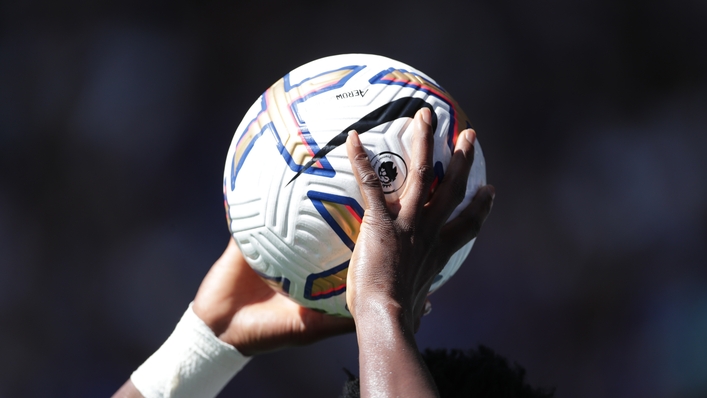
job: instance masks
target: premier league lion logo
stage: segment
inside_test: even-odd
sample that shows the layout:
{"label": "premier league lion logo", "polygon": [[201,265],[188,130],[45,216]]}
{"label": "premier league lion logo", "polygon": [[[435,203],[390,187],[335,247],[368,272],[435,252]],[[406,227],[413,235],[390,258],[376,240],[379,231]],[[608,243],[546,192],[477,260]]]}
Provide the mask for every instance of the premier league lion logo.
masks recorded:
{"label": "premier league lion logo", "polygon": [[396,179],[398,173],[396,168],[392,161],[386,161],[382,162],[378,169],[378,173],[380,180],[385,187],[390,186],[392,182]]}

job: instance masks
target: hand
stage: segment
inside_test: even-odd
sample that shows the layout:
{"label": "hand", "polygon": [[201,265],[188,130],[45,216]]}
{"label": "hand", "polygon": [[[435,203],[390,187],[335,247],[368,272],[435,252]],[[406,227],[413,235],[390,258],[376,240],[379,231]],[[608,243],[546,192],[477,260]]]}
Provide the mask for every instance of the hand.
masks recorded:
{"label": "hand", "polygon": [[408,311],[409,320],[418,320],[424,309],[427,294],[435,276],[440,272],[453,254],[478,234],[483,223],[491,210],[495,189],[489,185],[482,187],[468,206],[454,220],[446,223],[452,212],[464,198],[467,180],[474,157],[475,130],[467,129],[461,133],[445,176],[432,196],[428,198],[433,177],[433,132],[429,123],[430,110],[422,110],[416,115],[413,128],[418,129],[413,136],[412,166],[409,175],[409,183],[399,202],[390,204],[386,201],[377,175],[370,165],[368,157],[355,132],[351,133],[347,142],[347,150],[356,177],[359,182],[365,203],[365,211],[357,243],[350,262],[347,280],[347,304],[355,319],[359,304],[359,297],[388,299]]}
{"label": "hand", "polygon": [[436,387],[420,355],[414,338],[430,287],[435,277],[443,268],[452,254],[477,235],[492,206],[494,191],[492,186],[482,187],[469,205],[454,220],[446,223],[452,212],[464,198],[467,179],[473,160],[475,132],[469,129],[461,133],[445,176],[431,197],[429,193],[433,177],[433,131],[430,125],[431,113],[424,107],[415,115],[413,126],[412,160],[406,188],[397,203],[387,204],[378,178],[355,131],[350,133],[347,142],[347,153],[364,198],[365,210],[358,238],[349,265],[347,280],[347,305],[356,323],[359,352],[361,396],[385,396],[428,397],[437,395]]}
{"label": "hand", "polygon": [[277,293],[262,281],[246,262],[234,240],[231,239],[225,251],[212,267],[201,284],[194,301],[193,309],[197,316],[207,324],[221,340],[236,347],[242,354],[249,356],[292,346],[309,344],[328,337],[354,331],[355,327],[352,319],[335,317],[302,307],[291,300]]}

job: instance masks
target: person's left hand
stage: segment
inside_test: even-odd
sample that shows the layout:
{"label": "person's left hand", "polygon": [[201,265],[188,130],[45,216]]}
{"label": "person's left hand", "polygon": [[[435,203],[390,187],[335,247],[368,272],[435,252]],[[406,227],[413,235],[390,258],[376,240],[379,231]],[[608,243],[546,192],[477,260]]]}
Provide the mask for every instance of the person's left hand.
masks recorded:
{"label": "person's left hand", "polygon": [[248,265],[234,240],[231,239],[224,253],[214,264],[204,279],[194,300],[193,309],[197,316],[205,322],[222,341],[232,345],[244,355],[249,356],[292,346],[309,344],[334,335],[353,332],[355,327],[352,319],[327,315],[301,306],[270,288],[260,278]]}

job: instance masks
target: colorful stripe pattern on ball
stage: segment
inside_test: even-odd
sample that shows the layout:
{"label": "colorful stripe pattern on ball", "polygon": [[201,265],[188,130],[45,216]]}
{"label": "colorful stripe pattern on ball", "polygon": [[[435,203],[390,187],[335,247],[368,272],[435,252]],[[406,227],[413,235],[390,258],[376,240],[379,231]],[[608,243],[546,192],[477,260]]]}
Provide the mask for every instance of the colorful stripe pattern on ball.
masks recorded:
{"label": "colorful stripe pattern on ball", "polygon": [[[359,232],[364,210],[357,201],[350,197],[343,196],[314,191],[308,191],[306,194],[322,217],[347,247],[353,251]],[[309,300],[319,300],[343,293],[346,287],[346,279],[349,261],[347,261],[324,272],[311,274],[307,278],[304,290],[304,297]]]}
{"label": "colorful stripe pattern on ball", "polygon": [[[305,79],[294,85],[290,83],[290,73],[279,80],[261,96],[261,110],[258,114],[246,127],[238,140],[231,164],[231,190],[235,190],[235,184],[238,173],[249,152],[257,140],[267,131],[271,132],[277,143],[278,151],[291,169],[296,172],[300,172],[302,168],[319,150],[318,145],[310,135],[305,123],[301,118],[298,112],[298,104],[314,96],[343,86],[347,81],[364,67],[360,66],[348,66]],[[306,172],[326,177],[332,177],[336,174],[334,170],[325,158],[320,158],[315,167],[308,167]]]}
{"label": "colorful stripe pattern on ball", "polygon": [[339,265],[323,272],[309,275],[306,281],[304,291],[304,298],[310,300],[317,300],[324,299],[338,295],[346,291],[346,282],[349,260]]}
{"label": "colorful stripe pattern on ball", "polygon": [[370,84],[377,84],[398,85],[406,87],[413,87],[418,90],[425,92],[438,98],[444,102],[449,106],[451,121],[448,132],[448,144],[451,150],[454,149],[460,129],[460,122],[464,129],[472,127],[469,119],[454,99],[444,88],[420,75],[403,69],[389,68],[372,77],[369,81]]}
{"label": "colorful stripe pattern on ball", "polygon": [[354,246],[359,232],[364,210],[354,198],[309,190],[306,194],[322,217],[347,247],[353,251]]}
{"label": "colorful stripe pattern on ball", "polygon": [[289,296],[290,280],[284,277],[274,277],[260,272],[256,270],[254,270],[262,280],[274,290],[284,295]]}

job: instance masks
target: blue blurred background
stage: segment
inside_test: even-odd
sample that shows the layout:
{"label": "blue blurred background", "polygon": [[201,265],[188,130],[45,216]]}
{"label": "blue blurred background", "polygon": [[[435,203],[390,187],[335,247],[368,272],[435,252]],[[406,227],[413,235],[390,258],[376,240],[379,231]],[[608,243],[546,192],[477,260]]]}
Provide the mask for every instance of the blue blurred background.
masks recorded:
{"label": "blue blurred background", "polygon": [[[557,387],[557,397],[707,397],[707,3],[700,0],[489,1],[263,1],[246,4],[187,1],[45,1],[0,2],[0,397],[109,397],[171,332],[212,262],[220,255],[229,238],[222,206],[221,179],[227,148],[241,117],[261,92],[293,67],[326,55],[353,52],[378,53],[406,62],[429,74],[452,93],[473,121],[486,155],[489,181],[498,188],[494,210],[465,265],[445,287],[432,296],[433,313],[425,318],[417,339],[421,348],[469,348],[484,344],[525,367],[532,385]],[[257,357],[222,393],[222,397],[336,397],[346,377],[341,367],[358,370],[355,335]]]}

